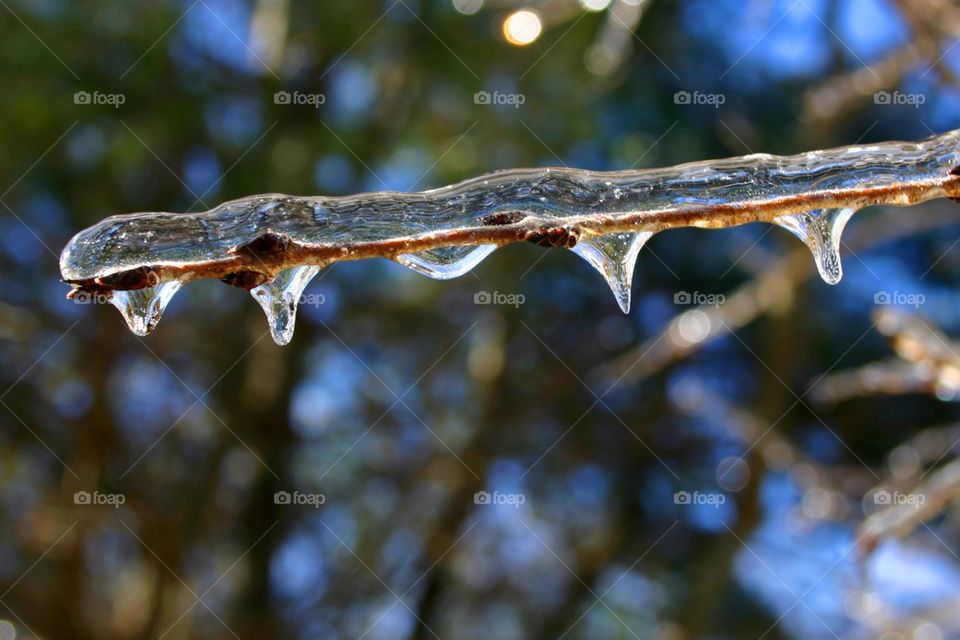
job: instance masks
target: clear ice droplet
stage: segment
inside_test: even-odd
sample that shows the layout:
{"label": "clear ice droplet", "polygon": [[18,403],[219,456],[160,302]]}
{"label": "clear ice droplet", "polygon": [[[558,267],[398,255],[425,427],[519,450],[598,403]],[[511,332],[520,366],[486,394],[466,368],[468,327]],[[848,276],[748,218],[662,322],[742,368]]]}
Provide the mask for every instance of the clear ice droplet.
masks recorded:
{"label": "clear ice droplet", "polygon": [[856,210],[852,208],[841,208],[837,209],[820,209],[781,216],[774,219],[774,223],[788,230],[804,242],[812,252],[821,278],[828,284],[836,284],[842,279],[842,268],[840,254],[841,237],[843,229]]}
{"label": "clear ice droplet", "polygon": [[125,291],[112,291],[110,302],[122,315],[128,327],[135,335],[143,337],[151,333],[158,323],[165,309],[174,295],[181,287],[183,283],[179,280],[172,280],[147,288]]}
{"label": "clear ice droplet", "polygon": [[630,313],[632,280],[638,254],[654,232],[646,231],[636,233],[628,232],[612,234],[580,241],[571,250],[585,260],[602,275],[610,287],[623,313]]}
{"label": "clear ice droplet", "polygon": [[416,253],[397,255],[395,261],[413,270],[432,278],[441,280],[452,279],[466,274],[480,263],[496,249],[498,245],[482,245],[469,247],[457,246],[438,248]]}
{"label": "clear ice droplet", "polygon": [[275,343],[282,346],[290,342],[294,334],[297,309],[304,290],[309,283],[319,272],[322,267],[309,265],[287,269],[280,272],[273,281],[251,289],[250,293],[260,305],[266,315],[271,335]]}

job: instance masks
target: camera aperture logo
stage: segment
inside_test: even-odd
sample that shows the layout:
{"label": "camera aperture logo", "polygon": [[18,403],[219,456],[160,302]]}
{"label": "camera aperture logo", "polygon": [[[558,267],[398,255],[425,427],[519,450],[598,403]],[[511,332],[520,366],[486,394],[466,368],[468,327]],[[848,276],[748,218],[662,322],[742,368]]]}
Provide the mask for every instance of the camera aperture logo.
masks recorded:
{"label": "camera aperture logo", "polygon": [[497,291],[491,292],[483,291],[479,291],[474,294],[474,304],[481,305],[502,305],[513,306],[517,308],[525,303],[525,295],[516,293],[504,293]]}
{"label": "camera aperture logo", "polygon": [[726,495],[722,493],[702,493],[698,491],[689,492],[687,491],[679,491],[674,494],[673,498],[674,504],[683,506],[692,505],[707,505],[717,508],[725,503],[727,499]]}
{"label": "camera aperture logo", "polygon": [[687,305],[710,306],[718,307],[725,303],[726,299],[725,294],[713,293],[703,293],[696,291],[692,292],[682,291],[674,293],[674,304],[681,305]]}
{"label": "camera aperture logo", "polygon": [[684,91],[679,91],[674,94],[674,103],[678,105],[705,105],[712,106],[717,109],[726,102],[726,96],[721,93],[704,93],[697,91],[692,92]]}
{"label": "camera aperture logo", "polygon": [[97,491],[92,492],[84,491],[76,491],[73,497],[74,504],[79,505],[106,506],[111,506],[116,509],[125,504],[126,498],[124,494],[120,493],[104,493]]}
{"label": "camera aperture logo", "polygon": [[97,91],[90,92],[88,91],[78,91],[74,93],[73,100],[75,105],[106,105],[118,108],[125,103],[126,99],[125,94],[121,93],[104,93]]}
{"label": "camera aperture logo", "polygon": [[303,493],[299,491],[290,492],[282,490],[274,493],[274,503],[278,505],[302,505],[311,506],[317,509],[326,502],[325,494],[319,493]]}
{"label": "camera aperture logo", "polygon": [[279,91],[274,93],[274,104],[281,105],[304,106],[311,106],[316,109],[325,103],[325,94],[321,93],[306,93],[298,91],[289,92],[287,91]]}
{"label": "camera aperture logo", "polygon": [[879,305],[887,305],[910,306],[917,308],[925,303],[925,295],[918,293],[907,293],[896,291],[891,292],[887,291],[877,291],[874,296],[874,304]]}
{"label": "camera aperture logo", "polygon": [[474,94],[474,103],[478,105],[511,106],[517,109],[526,102],[525,94],[517,93],[504,93],[497,91],[492,92],[484,91],[479,91]]}
{"label": "camera aperture logo", "polygon": [[479,491],[474,494],[474,504],[479,505],[505,505],[512,506],[517,509],[526,502],[526,498],[524,494],[520,493],[502,493],[498,491],[491,492],[485,491]]}

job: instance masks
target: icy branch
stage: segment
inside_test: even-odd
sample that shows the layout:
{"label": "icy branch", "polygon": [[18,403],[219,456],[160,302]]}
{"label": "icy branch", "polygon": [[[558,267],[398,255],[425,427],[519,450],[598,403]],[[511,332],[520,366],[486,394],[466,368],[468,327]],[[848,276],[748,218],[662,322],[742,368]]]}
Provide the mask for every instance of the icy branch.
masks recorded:
{"label": "icy branch", "polygon": [[171,296],[185,283],[198,278],[215,278],[249,290],[267,312],[275,340],[285,344],[292,336],[296,305],[305,286],[322,266],[338,261],[386,256],[433,278],[446,279],[465,274],[500,245],[521,241],[571,249],[595,267],[609,283],[623,311],[628,311],[633,267],[641,247],[655,232],[678,227],[722,228],[756,221],[771,222],[789,230],[810,246],[822,278],[833,284],[841,278],[839,251],[841,230],[856,210],[873,204],[908,205],[939,197],[960,198],[960,176],[953,173],[960,163],[960,131],[952,131],[918,143],[895,142],[838,148],[785,157],[763,154],[656,169],[604,172],[560,168],[507,170],[487,174],[450,186],[418,193],[379,192],[341,197],[298,197],[274,194],[253,196],[225,203],[207,212],[185,214],[147,213],[113,216],[77,234],[65,247],[60,262],[63,279],[72,285],[71,295],[108,295],[138,335],[151,331]]}
{"label": "icy branch", "polygon": [[888,338],[898,358],[872,362],[857,368],[825,376],[811,394],[816,401],[836,403],[853,397],[880,394],[930,393],[942,400],[956,400],[960,395],[960,346],[917,314],[908,314],[894,307],[880,307],[873,313],[877,330]]}
{"label": "icy branch", "polygon": [[[892,537],[904,538],[922,524],[932,519],[941,513],[960,497],[960,460],[955,460],[936,470],[924,481],[907,494],[911,499],[903,503],[895,504],[869,516],[860,526],[856,539],[858,548],[863,552],[868,553],[874,550],[881,540]],[[885,488],[879,488],[887,495],[893,495]],[[878,504],[886,504],[885,499]]]}

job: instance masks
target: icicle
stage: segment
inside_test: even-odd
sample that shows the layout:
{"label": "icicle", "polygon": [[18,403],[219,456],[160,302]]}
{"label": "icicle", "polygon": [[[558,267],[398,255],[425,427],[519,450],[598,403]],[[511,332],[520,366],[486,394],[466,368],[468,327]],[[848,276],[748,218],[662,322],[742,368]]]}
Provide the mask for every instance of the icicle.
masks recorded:
{"label": "icicle", "polygon": [[146,336],[154,330],[168,304],[174,295],[181,287],[183,283],[178,280],[164,282],[154,287],[125,291],[113,291],[109,302],[121,312],[129,329],[137,336]]}
{"label": "icicle", "polygon": [[251,289],[250,293],[263,309],[266,314],[271,334],[275,343],[282,346],[290,342],[294,334],[297,309],[302,293],[311,280],[319,273],[321,267],[311,265],[291,268],[281,271],[273,281]]}
{"label": "icicle", "polygon": [[774,223],[788,230],[807,244],[813,254],[821,278],[828,284],[836,284],[841,280],[842,274],[841,258],[839,254],[842,231],[856,209],[852,208],[842,208],[838,209],[820,209],[781,216],[774,219]]}
{"label": "icicle", "polygon": [[498,245],[481,245],[470,247],[456,246],[440,248],[412,254],[402,254],[396,257],[395,261],[415,271],[435,279],[445,280],[454,278],[464,275],[476,266],[496,249]]}
{"label": "icicle", "polygon": [[633,274],[638,254],[641,249],[653,234],[653,232],[625,233],[614,234],[583,240],[571,250],[584,259],[604,277],[613,292],[619,306],[624,313],[629,313],[631,302],[631,290]]}

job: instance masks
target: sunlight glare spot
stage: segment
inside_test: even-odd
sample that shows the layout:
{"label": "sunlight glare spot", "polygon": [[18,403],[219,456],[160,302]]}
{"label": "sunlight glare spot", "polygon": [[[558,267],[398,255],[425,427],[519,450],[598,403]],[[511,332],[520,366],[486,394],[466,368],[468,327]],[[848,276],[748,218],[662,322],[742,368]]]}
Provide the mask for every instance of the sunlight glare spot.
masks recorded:
{"label": "sunlight glare spot", "polygon": [[540,18],[535,12],[528,10],[519,10],[509,15],[503,22],[503,35],[509,43],[518,46],[523,46],[528,45],[535,41],[540,35],[542,31],[542,23]]}

